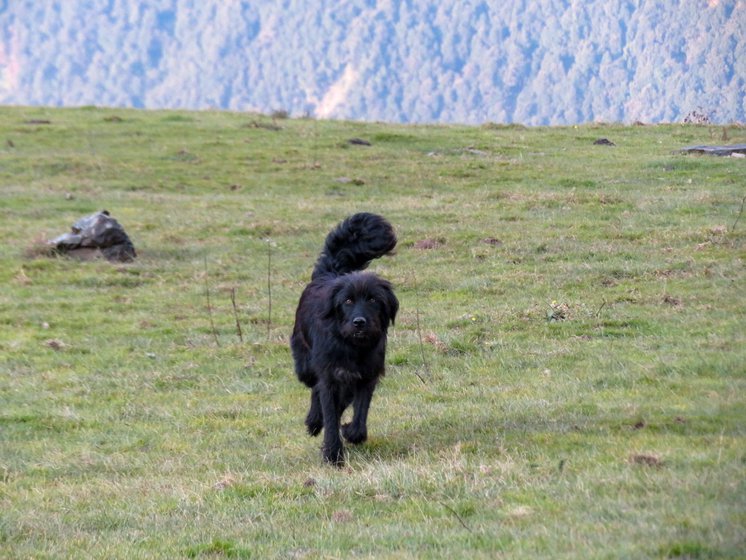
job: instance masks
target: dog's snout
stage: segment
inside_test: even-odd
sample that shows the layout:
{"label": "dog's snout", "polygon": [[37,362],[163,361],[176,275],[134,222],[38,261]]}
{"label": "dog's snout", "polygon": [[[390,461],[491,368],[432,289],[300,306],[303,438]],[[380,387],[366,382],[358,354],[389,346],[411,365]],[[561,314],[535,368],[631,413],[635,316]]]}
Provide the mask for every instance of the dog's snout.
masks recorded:
{"label": "dog's snout", "polygon": [[367,322],[365,318],[363,317],[355,317],[352,322],[355,327],[361,327],[365,326]]}

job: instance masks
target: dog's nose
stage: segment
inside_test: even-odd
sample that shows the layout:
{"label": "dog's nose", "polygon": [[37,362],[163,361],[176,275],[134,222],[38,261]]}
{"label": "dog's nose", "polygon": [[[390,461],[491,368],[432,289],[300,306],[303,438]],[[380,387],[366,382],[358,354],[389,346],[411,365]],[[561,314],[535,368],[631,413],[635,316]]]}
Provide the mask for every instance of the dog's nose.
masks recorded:
{"label": "dog's nose", "polygon": [[363,317],[355,317],[352,322],[354,326],[359,328],[365,326],[367,322],[365,318]]}

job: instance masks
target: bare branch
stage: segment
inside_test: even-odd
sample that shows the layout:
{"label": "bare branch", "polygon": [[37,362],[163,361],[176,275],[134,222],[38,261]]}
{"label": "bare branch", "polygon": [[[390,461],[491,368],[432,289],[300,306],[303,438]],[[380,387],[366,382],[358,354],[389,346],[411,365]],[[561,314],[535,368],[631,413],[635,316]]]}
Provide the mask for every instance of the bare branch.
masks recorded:
{"label": "bare branch", "polygon": [[[415,307],[416,329],[418,335],[421,358],[424,371],[429,377],[430,371],[426,358],[422,333],[420,325],[419,294],[417,284],[416,275],[413,270],[412,274],[413,280],[413,285],[415,293]],[[425,380],[416,369],[415,374],[423,384],[427,384]]]}
{"label": "bare branch", "polygon": [[240,342],[243,343],[242,331],[240,323],[239,318],[236,302],[235,291],[235,287],[231,287],[231,299],[234,315],[238,337]]}
{"label": "bare branch", "polygon": [[267,337],[267,342],[270,341],[272,321],[272,294],[271,271],[272,256],[271,239],[267,237],[267,283],[268,305]]}
{"label": "bare branch", "polygon": [[455,517],[464,528],[470,532],[473,532],[472,528],[469,527],[465,522],[461,516],[452,508],[445,503],[441,501],[441,505],[446,509],[452,514],[455,516]]}
{"label": "bare branch", "polygon": [[206,296],[208,313],[210,321],[211,329],[213,336],[217,346],[220,347],[220,344],[215,326],[213,318],[212,307],[210,297],[208,274],[207,259],[208,258],[204,257],[204,266],[205,288],[205,292]]}
{"label": "bare branch", "polygon": [[735,231],[736,226],[742,215],[744,210],[744,204],[746,201],[746,197],[745,195],[742,199],[739,213],[732,227],[731,228],[731,232]]}
{"label": "bare branch", "polygon": [[597,319],[600,316],[601,312],[603,309],[607,304],[607,302],[605,298],[594,315]]}

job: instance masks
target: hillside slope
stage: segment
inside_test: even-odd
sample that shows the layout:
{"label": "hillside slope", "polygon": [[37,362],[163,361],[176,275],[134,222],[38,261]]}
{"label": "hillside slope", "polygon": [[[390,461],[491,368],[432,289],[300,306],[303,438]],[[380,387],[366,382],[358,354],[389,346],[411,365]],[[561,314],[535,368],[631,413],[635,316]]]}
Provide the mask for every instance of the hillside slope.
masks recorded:
{"label": "hillside slope", "polygon": [[570,124],[589,121],[634,122],[680,121],[698,107],[714,122],[746,121],[746,6],[741,0],[691,0],[643,2],[636,0],[516,0],[504,2],[441,0],[370,0],[340,3],[328,1],[236,2],[162,0],[145,4],[132,0],[96,0],[60,3],[18,0],[0,3],[0,103],[63,106],[97,105],[133,107],[285,111],[322,117],[403,122],[519,122],[525,124]]}

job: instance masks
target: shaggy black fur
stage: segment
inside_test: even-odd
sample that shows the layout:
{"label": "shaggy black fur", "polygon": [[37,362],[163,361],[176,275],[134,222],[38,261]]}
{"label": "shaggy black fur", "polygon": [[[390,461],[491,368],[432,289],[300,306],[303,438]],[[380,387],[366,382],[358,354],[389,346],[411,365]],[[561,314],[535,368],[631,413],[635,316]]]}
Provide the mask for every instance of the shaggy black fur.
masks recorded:
{"label": "shaggy black fur", "polygon": [[[374,259],[393,251],[397,240],[392,227],[383,217],[368,213],[359,213],[349,217],[330,232],[312,274],[312,279],[302,294],[297,309],[291,344],[297,377],[312,390],[310,408],[305,421],[309,434],[316,436],[324,429],[322,454],[325,461],[339,466],[344,463],[344,449],[340,432],[349,443],[358,444],[367,439],[367,414],[378,379],[383,376],[388,325],[393,324],[399,305],[390,283],[371,273],[360,272]],[[340,427],[341,415],[351,403],[354,409],[352,422]]]}

